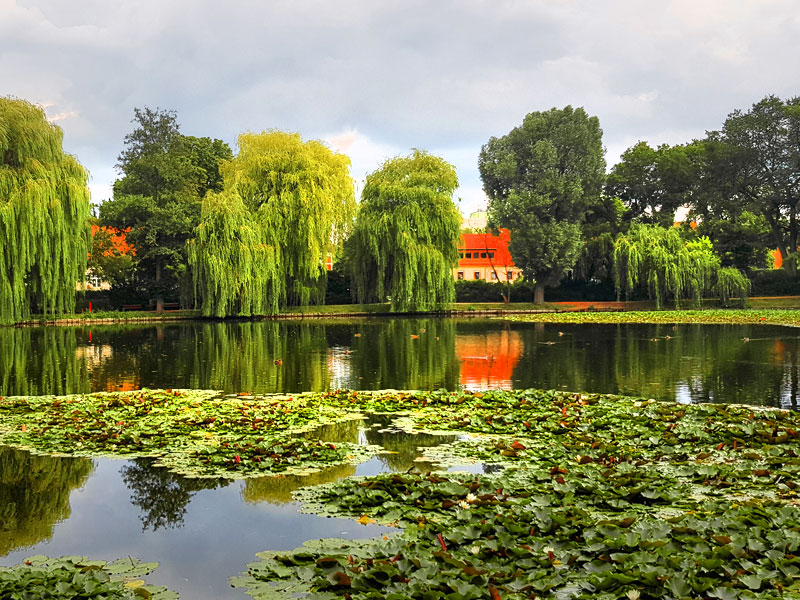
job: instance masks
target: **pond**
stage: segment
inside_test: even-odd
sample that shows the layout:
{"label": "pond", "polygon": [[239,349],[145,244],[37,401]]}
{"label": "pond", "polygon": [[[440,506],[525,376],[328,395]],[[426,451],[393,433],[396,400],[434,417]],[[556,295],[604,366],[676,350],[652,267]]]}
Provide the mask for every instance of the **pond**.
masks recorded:
{"label": "pond", "polygon": [[183,322],[163,325],[26,328],[0,328],[0,395],[36,395],[137,389],[143,387],[214,389],[230,392],[247,391],[257,393],[312,391],[340,388],[365,389],[426,389],[545,388],[632,395],[684,402],[718,402],[797,407],[800,390],[800,329],[771,326],[713,325],[559,325],[505,322],[487,319],[375,318],[350,321]]}
{"label": "pond", "polygon": [[[140,327],[97,326],[90,328],[0,328],[0,395],[69,393],[149,387],[198,388],[261,393],[350,388],[373,389],[467,389],[536,387],[627,394],[684,402],[725,402],[798,408],[800,337],[795,329],[766,326],[727,326],[557,325],[513,323],[480,319],[450,320],[405,318],[296,322],[192,322]],[[241,573],[260,550],[291,550],[306,540],[326,537],[367,538],[392,530],[384,527],[298,513],[299,505],[290,498],[292,489],[351,476],[409,470],[418,454],[417,447],[447,443],[447,436],[413,436],[387,427],[388,422],[375,417],[370,421],[341,424],[334,436],[342,441],[379,445],[392,452],[356,466],[337,466],[312,475],[234,481],[187,479],[151,465],[149,460],[78,459],[37,456],[0,446],[0,565],[15,564],[31,554],[81,554],[104,560],[134,555],[162,565],[147,581],[179,591],[183,599],[246,598],[242,590],[229,587],[227,577]]]}

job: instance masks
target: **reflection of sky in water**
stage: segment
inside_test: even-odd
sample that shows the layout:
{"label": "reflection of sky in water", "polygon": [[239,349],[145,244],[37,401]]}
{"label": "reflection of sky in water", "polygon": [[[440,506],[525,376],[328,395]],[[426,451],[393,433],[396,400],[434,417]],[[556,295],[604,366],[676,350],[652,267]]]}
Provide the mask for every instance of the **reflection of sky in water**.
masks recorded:
{"label": "reflection of sky in water", "polygon": [[[351,519],[323,517],[299,513],[300,504],[291,498],[291,490],[354,476],[373,476],[384,472],[408,470],[419,455],[417,446],[432,446],[456,439],[456,435],[409,434],[391,425],[391,416],[375,415],[364,421],[346,421],[334,426],[325,426],[314,434],[382,445],[389,451],[357,465],[336,465],[307,476],[280,476],[234,481],[186,479],[152,466],[149,459],[128,460],[94,459],[94,469],[82,487],[70,490],[74,482],[50,481],[50,485],[69,494],[70,514],[65,520],[54,524],[52,536],[27,548],[17,549],[0,559],[1,565],[12,565],[35,553],[52,556],[79,555],[108,560],[132,555],[161,565],[147,581],[178,591],[182,598],[202,600],[250,597],[228,585],[228,577],[241,574],[261,550],[292,550],[308,540],[331,537],[357,539],[398,532],[396,528],[374,525],[364,526]],[[9,470],[16,473],[30,455],[21,451],[9,454]],[[67,459],[43,456],[36,459],[54,467]],[[42,489],[35,475],[24,481],[34,489]],[[40,468],[43,478],[65,470]]]}
{"label": "reflection of sky in water", "polygon": [[[111,559],[133,555],[147,561],[159,561],[161,566],[147,580],[154,584],[165,585],[179,592],[182,598],[201,600],[232,598],[249,598],[241,590],[230,588],[227,577],[242,573],[258,552],[269,549],[288,550],[301,545],[305,540],[327,537],[364,538],[398,530],[375,525],[363,526],[350,519],[327,518],[299,513],[296,501],[278,505],[265,502],[253,503],[242,500],[243,482],[233,482],[226,487],[196,492],[188,505],[182,526],[143,531],[139,510],[131,504],[131,492],[120,478],[120,469],[127,461],[97,459],[95,470],[83,487],[70,495],[71,517],[55,526],[52,538],[31,548],[17,550],[0,559],[0,564],[12,565],[33,554],[56,556],[77,554],[99,559]],[[359,474],[374,474],[385,467],[376,459],[359,467]]]}

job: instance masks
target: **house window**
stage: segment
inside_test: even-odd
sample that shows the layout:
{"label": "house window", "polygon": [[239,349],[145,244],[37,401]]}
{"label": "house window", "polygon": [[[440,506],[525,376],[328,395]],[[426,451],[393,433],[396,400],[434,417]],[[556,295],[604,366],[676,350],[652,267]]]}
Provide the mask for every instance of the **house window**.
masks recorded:
{"label": "house window", "polygon": [[463,271],[459,271],[457,274],[457,279],[459,280],[463,280],[464,278],[464,273]]}
{"label": "house window", "polygon": [[496,273],[494,272],[492,272],[491,275],[491,280],[496,281],[498,278]]}
{"label": "house window", "polygon": [[480,256],[482,258],[486,258],[487,256],[488,255],[484,252],[485,253],[481,253]]}
{"label": "house window", "polygon": [[466,252],[466,258],[471,258],[471,252]]}
{"label": "house window", "polygon": [[488,255],[489,258],[494,258],[494,254],[493,252],[489,252]]}
{"label": "house window", "polygon": [[477,280],[481,278],[480,276],[480,272],[479,271],[475,271],[474,274],[474,279]]}
{"label": "house window", "polygon": [[464,254],[463,252],[459,252],[459,258],[462,259],[464,258]]}
{"label": "house window", "polygon": [[509,281],[513,279],[513,273],[512,271],[508,271],[507,274],[507,280],[509,280]]}

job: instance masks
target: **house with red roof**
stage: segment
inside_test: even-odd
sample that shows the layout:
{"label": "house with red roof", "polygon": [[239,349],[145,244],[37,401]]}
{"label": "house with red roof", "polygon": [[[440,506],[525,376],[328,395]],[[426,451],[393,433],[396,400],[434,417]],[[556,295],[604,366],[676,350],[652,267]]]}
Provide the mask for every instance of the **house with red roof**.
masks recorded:
{"label": "house with red roof", "polygon": [[461,234],[458,249],[459,257],[458,266],[453,269],[454,279],[459,280],[483,280],[493,282],[501,282],[516,281],[521,275],[521,270],[516,267],[508,249],[508,244],[510,240],[510,233],[508,229],[500,229],[497,236],[490,233],[475,233],[465,232]]}

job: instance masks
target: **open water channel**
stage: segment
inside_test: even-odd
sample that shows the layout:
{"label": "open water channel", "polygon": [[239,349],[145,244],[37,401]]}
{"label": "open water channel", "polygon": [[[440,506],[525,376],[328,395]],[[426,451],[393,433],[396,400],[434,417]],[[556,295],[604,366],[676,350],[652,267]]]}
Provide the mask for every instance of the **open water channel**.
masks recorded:
{"label": "open water channel", "polygon": [[[627,394],[667,400],[758,404],[797,409],[800,404],[800,329],[767,326],[691,325],[547,325],[472,319],[375,319],[344,321],[184,322],[163,325],[30,328],[0,328],[0,395],[62,394],[147,387],[195,388],[261,393],[311,391],[340,388],[367,389],[473,389],[534,387]],[[348,476],[411,468],[420,445],[433,445],[447,441],[433,436],[413,436],[390,430],[382,422],[350,423],[341,426],[337,439],[382,445],[393,452],[357,466],[340,466],[306,477],[284,477],[238,482],[186,479],[151,466],[147,460],[74,459],[37,456],[0,446],[0,565],[15,564],[30,554],[80,555],[109,560],[132,555],[162,564],[147,580],[179,591],[183,599],[247,598],[241,590],[229,588],[227,577],[240,574],[258,551],[295,548],[305,540],[325,537],[368,538],[389,530],[383,527],[301,514],[291,496],[292,489]]]}

